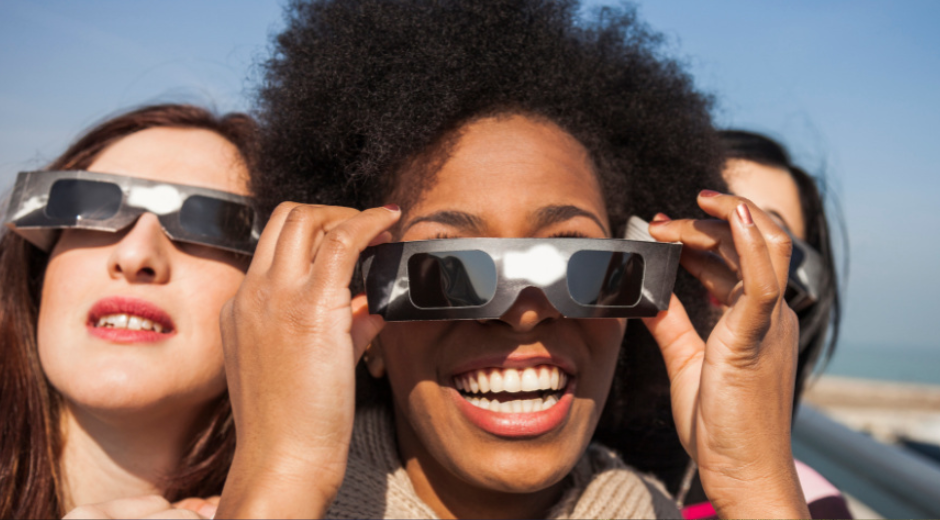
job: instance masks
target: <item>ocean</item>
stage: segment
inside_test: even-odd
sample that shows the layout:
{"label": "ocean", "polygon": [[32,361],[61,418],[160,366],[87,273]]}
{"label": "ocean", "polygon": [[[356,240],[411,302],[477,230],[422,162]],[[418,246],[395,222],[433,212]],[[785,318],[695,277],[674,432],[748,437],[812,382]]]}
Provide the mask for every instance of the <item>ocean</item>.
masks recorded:
{"label": "ocean", "polygon": [[824,374],[902,382],[940,385],[940,347],[896,345],[839,344],[832,359],[824,370]]}

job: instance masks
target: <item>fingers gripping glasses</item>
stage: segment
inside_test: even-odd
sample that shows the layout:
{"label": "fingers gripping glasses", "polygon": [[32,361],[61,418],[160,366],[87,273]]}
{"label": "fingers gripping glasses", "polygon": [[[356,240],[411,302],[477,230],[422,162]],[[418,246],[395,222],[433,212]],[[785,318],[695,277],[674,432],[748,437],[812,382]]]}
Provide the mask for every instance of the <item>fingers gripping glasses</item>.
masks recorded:
{"label": "fingers gripping glasses", "polygon": [[578,238],[530,239],[470,238],[391,243],[367,248],[360,257],[370,312],[381,315],[388,321],[494,319],[503,315],[513,304],[522,290],[528,287],[540,288],[554,307],[565,316],[571,318],[624,318],[654,316],[668,306],[678,266],[681,245],[616,239],[582,239]]}
{"label": "fingers gripping glasses", "polygon": [[788,305],[796,312],[802,311],[817,302],[829,281],[828,269],[822,255],[815,250],[811,245],[791,235],[791,239],[793,244],[789,269],[788,280],[785,296]]}
{"label": "fingers gripping glasses", "polygon": [[149,180],[119,175],[82,171],[40,171],[19,173],[4,222],[12,230],[44,251],[49,251],[56,241],[58,230],[72,228],[116,232],[132,224],[142,213],[149,212],[157,216],[165,233],[171,240],[200,244],[247,255],[252,255],[260,233],[261,224],[247,197],[210,189]]}

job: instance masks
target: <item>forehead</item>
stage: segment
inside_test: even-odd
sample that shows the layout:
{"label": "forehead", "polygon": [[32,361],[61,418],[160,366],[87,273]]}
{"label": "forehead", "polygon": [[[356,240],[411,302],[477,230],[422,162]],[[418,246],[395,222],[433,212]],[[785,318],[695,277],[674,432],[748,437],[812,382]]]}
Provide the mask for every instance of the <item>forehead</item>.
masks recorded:
{"label": "forehead", "polygon": [[216,133],[208,130],[184,128],[153,128],[134,133],[121,139],[106,148],[89,167],[90,171],[118,174],[147,179],[214,189],[248,196],[248,172],[236,147],[227,140]]}
{"label": "forehead", "polygon": [[741,159],[731,159],[726,163],[723,175],[732,193],[747,198],[765,211],[777,215],[795,236],[805,239],[805,226],[798,186],[790,173],[783,169]]}
{"label": "forehead", "polygon": [[606,224],[607,215],[601,188],[588,152],[580,142],[553,123],[519,115],[508,115],[477,120],[462,128],[446,160],[427,185],[417,203],[408,211],[409,215],[445,210],[461,210],[478,215],[490,225],[513,226],[537,209],[553,205],[574,205],[594,213]]}

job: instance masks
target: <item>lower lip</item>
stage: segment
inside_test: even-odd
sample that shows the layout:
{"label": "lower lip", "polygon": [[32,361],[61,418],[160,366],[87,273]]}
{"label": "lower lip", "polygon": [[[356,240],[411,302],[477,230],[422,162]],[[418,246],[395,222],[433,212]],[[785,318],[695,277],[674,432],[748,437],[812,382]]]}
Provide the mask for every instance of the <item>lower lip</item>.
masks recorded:
{"label": "lower lip", "polygon": [[134,343],[155,343],[166,339],[173,335],[173,333],[160,333],[153,331],[123,329],[104,327],[96,327],[89,325],[88,330],[91,335],[111,342],[131,344]]}
{"label": "lower lip", "polygon": [[473,424],[487,432],[500,437],[517,438],[536,437],[547,433],[559,427],[567,418],[574,399],[573,394],[576,382],[570,378],[565,391],[556,404],[547,410],[528,413],[503,413],[495,412],[478,407],[470,403],[455,389],[451,389],[452,394],[457,402],[457,406]]}

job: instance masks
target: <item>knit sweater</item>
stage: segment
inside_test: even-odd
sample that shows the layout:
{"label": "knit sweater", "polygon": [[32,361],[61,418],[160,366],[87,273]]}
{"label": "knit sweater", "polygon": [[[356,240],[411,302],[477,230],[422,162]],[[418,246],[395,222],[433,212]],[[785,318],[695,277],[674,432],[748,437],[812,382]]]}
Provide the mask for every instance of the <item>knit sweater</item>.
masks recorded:
{"label": "knit sweater", "polygon": [[[437,519],[436,514],[417,495],[405,470],[401,464],[396,447],[393,420],[389,412],[381,408],[357,411],[344,482],[327,514],[327,518],[381,518],[386,519],[409,518]],[[569,484],[560,501],[551,509],[548,518],[557,519],[580,518],[682,518],[675,504],[652,478],[642,475],[625,465],[611,450],[592,443],[566,479]]]}

